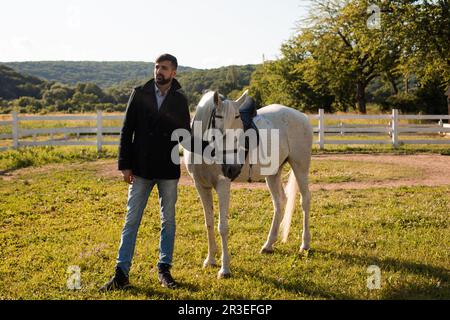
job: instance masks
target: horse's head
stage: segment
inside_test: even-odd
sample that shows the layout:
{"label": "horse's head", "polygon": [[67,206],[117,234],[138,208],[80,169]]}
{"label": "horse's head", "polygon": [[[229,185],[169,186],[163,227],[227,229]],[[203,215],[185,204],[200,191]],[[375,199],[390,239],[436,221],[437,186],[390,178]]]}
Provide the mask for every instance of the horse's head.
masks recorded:
{"label": "horse's head", "polygon": [[214,104],[215,128],[225,134],[226,130],[233,129],[242,129],[242,123],[240,120],[240,115],[239,110],[240,106],[244,103],[248,96],[248,90],[246,90],[242,96],[238,99],[234,101],[234,100],[223,99],[220,94],[216,90],[214,93],[213,100]]}
{"label": "horse's head", "polygon": [[220,152],[223,156],[222,171],[225,176],[233,180],[240,174],[243,164],[238,161],[231,161],[230,158],[236,159],[232,154],[236,155],[239,149],[239,140],[236,134],[243,131],[235,131],[243,128],[242,122],[240,118],[239,108],[246,100],[248,96],[248,91],[244,92],[241,97],[236,100],[227,100],[216,91],[210,91],[203,95],[199,103],[194,121],[201,121],[203,135],[206,131],[206,140],[212,141],[212,135],[219,132],[223,140],[221,146],[215,150],[216,154]]}
{"label": "horse's head", "polygon": [[[230,149],[226,148],[231,144],[229,142],[225,143],[224,154],[224,162],[222,165],[222,174],[232,180],[238,177],[244,164],[236,161],[239,148],[239,139],[236,133],[241,131],[235,131],[243,128],[242,122],[240,118],[239,108],[246,100],[248,96],[248,90],[246,90],[240,98],[236,100],[223,100],[217,92],[214,93],[214,100],[215,112],[214,116],[215,124],[215,128],[219,130],[226,139],[232,139],[232,148]],[[233,160],[231,163],[226,163],[230,152]]]}

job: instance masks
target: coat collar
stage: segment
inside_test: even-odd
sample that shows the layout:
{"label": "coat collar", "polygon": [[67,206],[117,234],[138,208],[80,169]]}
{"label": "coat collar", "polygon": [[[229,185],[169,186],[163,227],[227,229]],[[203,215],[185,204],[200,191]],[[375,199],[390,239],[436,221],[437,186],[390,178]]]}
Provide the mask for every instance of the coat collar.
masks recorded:
{"label": "coat collar", "polygon": [[[143,90],[150,93],[155,94],[155,79],[151,79],[143,85]],[[180,89],[181,87],[180,83],[175,79],[173,79],[172,82],[171,87],[168,93],[166,94],[170,94]]]}

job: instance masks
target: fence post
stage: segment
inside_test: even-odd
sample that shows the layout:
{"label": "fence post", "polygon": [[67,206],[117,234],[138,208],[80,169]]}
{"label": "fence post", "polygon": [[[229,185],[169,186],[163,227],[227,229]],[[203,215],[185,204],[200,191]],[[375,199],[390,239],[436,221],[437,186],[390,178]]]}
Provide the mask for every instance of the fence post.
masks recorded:
{"label": "fence post", "polygon": [[399,145],[398,136],[398,109],[393,109],[392,112],[392,143],[394,148],[397,149]]}
{"label": "fence post", "polygon": [[324,109],[319,109],[319,128],[318,126],[319,132],[319,146],[320,150],[323,150],[324,148],[325,143],[324,139],[325,131],[325,124],[324,113]]}
{"label": "fence post", "polygon": [[12,145],[13,149],[17,149],[18,147],[19,134],[19,130],[18,115],[16,110],[12,111],[12,131],[13,143]]}
{"label": "fence post", "polygon": [[102,150],[102,112],[101,110],[97,110],[97,151],[99,154]]}

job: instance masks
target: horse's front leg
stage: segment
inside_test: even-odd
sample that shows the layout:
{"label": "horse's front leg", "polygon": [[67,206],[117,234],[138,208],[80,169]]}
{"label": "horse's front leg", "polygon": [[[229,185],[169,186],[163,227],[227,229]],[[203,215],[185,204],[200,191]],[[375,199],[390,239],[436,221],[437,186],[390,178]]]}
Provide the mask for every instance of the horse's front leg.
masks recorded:
{"label": "horse's front leg", "polygon": [[196,184],[197,189],[203,205],[205,219],[205,223],[207,231],[208,243],[208,254],[206,259],[204,260],[203,267],[216,266],[216,259],[215,257],[217,253],[217,246],[215,241],[214,228],[214,222],[213,201],[212,192],[211,188],[207,188]]}
{"label": "horse's front leg", "polygon": [[219,206],[219,220],[218,229],[221,237],[222,251],[222,264],[221,268],[218,273],[218,278],[227,278],[231,276],[230,265],[230,260],[228,250],[228,218],[229,212],[230,190],[230,180],[224,180],[217,183],[216,190],[218,194]]}

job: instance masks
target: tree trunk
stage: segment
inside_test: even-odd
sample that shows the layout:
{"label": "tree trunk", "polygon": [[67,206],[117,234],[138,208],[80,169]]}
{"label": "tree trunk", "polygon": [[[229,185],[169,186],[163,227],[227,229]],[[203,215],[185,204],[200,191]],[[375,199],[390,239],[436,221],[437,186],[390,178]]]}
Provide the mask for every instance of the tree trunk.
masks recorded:
{"label": "tree trunk", "polygon": [[366,112],[366,97],[365,90],[366,86],[364,83],[360,82],[358,82],[357,85],[357,93],[356,98],[359,112],[365,114]]}
{"label": "tree trunk", "polygon": [[[450,84],[447,88],[446,94],[447,98],[448,106],[448,113],[450,116]],[[450,124],[450,120],[449,118],[449,122]]]}
{"label": "tree trunk", "polygon": [[409,92],[409,78],[407,75],[405,78],[405,93],[408,94]]}
{"label": "tree trunk", "polygon": [[[448,108],[448,115],[450,115],[450,83],[449,86],[447,88],[446,94],[447,98]],[[449,118],[447,122],[450,124],[450,120]]]}
{"label": "tree trunk", "polygon": [[391,86],[392,91],[394,95],[397,95],[398,93],[398,88],[396,83],[396,79],[395,78],[391,73],[387,72],[386,75],[387,78]]}
{"label": "tree trunk", "polygon": [[395,84],[395,79],[393,79],[389,82],[391,83],[391,87],[393,91],[393,92],[396,96],[398,93],[398,88],[396,82]]}
{"label": "tree trunk", "polygon": [[[447,98],[448,106],[448,115],[450,115],[450,94]],[[447,122],[450,124],[450,120],[449,118]]]}

